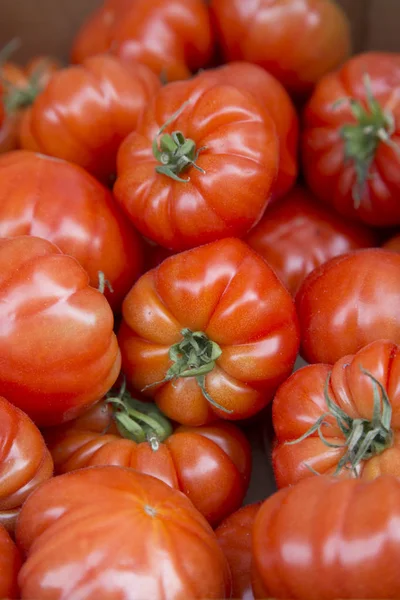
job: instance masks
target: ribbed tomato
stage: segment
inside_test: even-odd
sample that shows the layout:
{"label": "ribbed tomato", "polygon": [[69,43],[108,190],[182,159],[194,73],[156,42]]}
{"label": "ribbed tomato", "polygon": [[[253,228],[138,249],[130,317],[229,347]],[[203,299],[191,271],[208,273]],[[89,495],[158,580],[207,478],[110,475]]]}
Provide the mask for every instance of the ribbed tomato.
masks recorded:
{"label": "ribbed tomato", "polygon": [[14,600],[20,597],[19,593],[17,580],[19,571],[22,563],[21,557],[17,548],[13,541],[4,527],[0,523],[0,597],[9,600]]}

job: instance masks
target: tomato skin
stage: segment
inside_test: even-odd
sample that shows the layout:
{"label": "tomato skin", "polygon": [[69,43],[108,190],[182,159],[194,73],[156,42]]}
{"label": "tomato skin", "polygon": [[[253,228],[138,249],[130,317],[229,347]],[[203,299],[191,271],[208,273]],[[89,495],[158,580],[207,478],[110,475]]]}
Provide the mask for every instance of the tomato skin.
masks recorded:
{"label": "tomato skin", "polygon": [[115,600],[169,599],[221,598],[230,597],[230,575],[227,563],[210,526],[184,495],[156,479],[129,469],[109,466],[84,469],[53,478],[32,494],[22,509],[17,528],[17,542],[28,555],[19,577],[22,599],[60,600],[71,598]]}
{"label": "tomato skin", "polygon": [[400,503],[400,482],[396,477],[384,476],[369,482],[354,479],[342,480],[332,477],[322,476],[310,478],[278,492],[264,502],[256,517],[253,530],[253,552],[255,573],[260,579],[263,589],[261,594],[256,590],[256,598],[272,597],[299,600],[334,600],[339,597],[349,599],[394,599],[400,597],[400,581],[398,575],[398,564],[400,553],[400,542],[396,534]]}
{"label": "tomato skin", "polygon": [[[114,188],[115,196],[139,231],[150,240],[171,250],[179,251],[229,236],[240,236],[248,231],[260,218],[270,198],[278,169],[278,142],[274,123],[250,95],[232,86],[216,85],[214,78],[200,78],[172,83],[162,88],[145,114],[139,128],[125,139],[118,152],[117,165],[118,176]],[[183,110],[165,130],[166,134],[179,130],[186,138],[194,141],[198,150],[202,149],[195,163],[206,172],[204,173],[191,166],[179,174],[186,182],[176,181],[164,174],[154,170],[162,165],[153,155],[152,145],[161,127],[179,109]]]}
{"label": "tomato skin", "polygon": [[298,186],[275,205],[269,206],[260,222],[245,236],[245,241],[267,261],[293,296],[295,295],[306,276],[317,267],[334,257],[359,248],[375,246],[378,244],[377,234],[363,225],[345,220],[334,212],[318,203],[313,195],[305,188]]}
{"label": "tomato skin", "polygon": [[0,238],[0,303],[4,308],[0,315],[0,327],[2,334],[0,341],[0,393],[30,416],[40,426],[55,424],[72,419],[102,397],[114,383],[120,371],[120,354],[116,338],[113,332],[113,314],[107,301],[99,291],[89,287],[88,275],[74,258],[62,254],[56,246],[45,240],[31,236],[21,236],[14,238]]}
{"label": "tomato skin", "polygon": [[[239,240],[231,238],[212,243],[168,258],[160,266],[141,277],[126,297],[123,306],[123,321],[118,335],[122,356],[124,372],[130,385],[139,391],[147,387],[144,394],[154,398],[161,411],[168,417],[182,424],[196,426],[207,424],[218,417],[230,420],[244,419],[257,413],[270,401],[276,389],[292,371],[298,348],[298,323],[292,299],[265,261]],[[234,412],[228,413],[211,405],[204,397],[194,377],[181,378],[159,385],[154,384],[163,380],[171,364],[168,354],[170,346],[182,340],[182,328],[202,331],[222,348],[222,355],[217,359],[215,368],[205,376],[205,388],[217,404]]]}
{"label": "tomato skin", "polygon": [[17,580],[22,561],[18,550],[7,531],[0,523],[0,597],[5,599],[12,600],[19,598],[19,594]]}
{"label": "tomato skin", "polygon": [[252,529],[255,519],[262,502],[257,503],[245,506],[226,518],[215,531],[219,544],[223,551],[228,561],[232,576],[232,598],[240,600],[254,600],[251,581],[252,543]]}
{"label": "tomato skin", "polygon": [[345,355],[354,354],[364,346],[378,339],[389,339],[395,343],[400,343],[400,320],[397,315],[400,298],[400,255],[379,248],[356,250],[332,259],[316,269],[305,279],[296,296],[296,304],[301,330],[301,355],[307,362],[333,364]]}
{"label": "tomato skin", "polygon": [[35,101],[30,110],[25,113],[21,127],[21,145],[24,149],[36,151],[73,162],[83,167],[104,182],[115,172],[115,160],[118,148],[121,142],[136,126],[143,110],[160,85],[158,79],[145,65],[137,64],[128,65],[108,55],[98,55],[84,61],[82,65],[65,68],[54,75],[46,88]]}
{"label": "tomato skin", "polygon": [[351,47],[350,26],[343,10],[335,3],[328,0],[282,0],[278,3],[266,0],[243,2],[239,0],[211,0],[210,8],[215,22],[217,38],[220,43],[225,61],[243,60],[254,63],[262,67],[280,81],[292,95],[301,97],[308,94],[316,83],[323,75],[339,66],[349,56]]}
{"label": "tomato skin", "polygon": [[141,240],[120,211],[110,192],[79,166],[29,151],[16,151],[0,158],[0,237],[12,237],[20,235],[31,235],[44,238],[57,245],[63,253],[74,256],[89,274],[91,286],[99,286],[99,272],[103,272],[113,291],[106,287],[104,294],[114,310],[119,310],[123,299],[142,270],[143,253]]}
{"label": "tomato skin", "polygon": [[136,61],[147,65],[157,75],[162,75],[168,82],[180,79],[188,79],[192,73],[209,64],[213,51],[213,37],[207,8],[202,0],[171,0],[167,3],[162,0],[108,0],[91,16],[78,34],[74,42],[72,52],[72,62],[80,63],[93,54],[110,50],[113,54],[129,62]]}

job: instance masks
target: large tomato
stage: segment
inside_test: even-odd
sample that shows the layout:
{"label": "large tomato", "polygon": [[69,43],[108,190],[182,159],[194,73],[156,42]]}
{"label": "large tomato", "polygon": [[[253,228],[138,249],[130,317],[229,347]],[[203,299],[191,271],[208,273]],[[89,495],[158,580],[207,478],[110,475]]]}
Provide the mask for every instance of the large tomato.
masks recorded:
{"label": "large tomato", "polygon": [[292,299],[266,262],[241,241],[231,238],[200,247],[168,258],[157,268],[142,276],[126,297],[123,306],[123,320],[119,333],[119,339],[123,360],[123,369],[131,386],[153,397],[164,414],[182,424],[198,426],[220,417],[233,420],[247,418],[257,413],[270,401],[278,385],[285,380],[293,368],[299,344],[297,319]]}
{"label": "large tomato", "polygon": [[169,81],[188,78],[194,72],[208,64],[213,52],[213,39],[207,7],[203,0],[124,0],[107,0],[85,23],[75,39],[72,51],[72,62],[80,63],[94,54],[111,50],[113,54],[130,62],[137,61],[148,66],[157,74]]}
{"label": "large tomato", "polygon": [[314,270],[304,281],[296,297],[296,303],[301,329],[301,352],[304,359],[311,363],[317,362],[332,364],[344,356],[354,354],[364,346],[376,340],[388,339],[400,345],[400,314],[398,308],[400,304],[400,254],[383,249],[370,249],[356,250],[332,259]]}
{"label": "large tomato", "polygon": [[399,521],[400,517],[400,481],[396,477],[384,476],[369,482],[353,479],[343,480],[326,476],[308,478],[278,492],[264,502],[256,517],[253,530],[254,584],[255,597],[264,599],[270,597],[296,600],[377,599],[398,599],[400,595],[400,580],[398,570],[400,555]]}
{"label": "large tomato", "polygon": [[378,242],[376,234],[363,225],[347,221],[328,208],[320,205],[309,191],[298,186],[275,205],[269,206],[260,222],[245,237],[246,242],[264,258],[275,271],[290,292],[294,295],[305,278],[312,270],[334,257],[359,248],[375,246]]}
{"label": "large tomato", "polygon": [[114,173],[116,156],[120,144],[127,134],[136,128],[143,110],[160,86],[157,78],[145,65],[137,64],[128,65],[111,56],[101,55],[86,59],[82,65],[65,68],[54,75],[45,89],[37,98],[30,109],[24,115],[21,130],[21,144],[23,148],[62,158],[78,164],[106,182]]}
{"label": "large tomato", "polygon": [[17,542],[28,555],[19,576],[22,599],[58,600],[77,598],[84,600],[97,598],[107,600],[168,600],[222,599],[230,596],[230,574],[228,565],[211,527],[185,496],[157,479],[130,469],[109,466],[84,469],[56,477],[43,485],[29,497],[20,514],[17,527]]}
{"label": "large tomato", "polygon": [[276,77],[292,94],[301,96],[310,92],[317,81],[326,73],[340,65],[349,55],[351,43],[349,23],[344,12],[337,3],[330,0],[282,0],[278,2],[269,0],[250,1],[236,0],[211,0],[210,4],[221,48],[226,61],[245,60],[259,65]]}
{"label": "large tomato", "polygon": [[13,600],[19,597],[17,580],[22,561],[18,550],[5,528],[0,523],[0,597],[4,599]]}
{"label": "large tomato", "polygon": [[99,286],[99,272],[109,284],[104,286],[104,294],[114,309],[119,310],[123,299],[141,271],[142,265],[142,245],[139,237],[120,211],[113,198],[111,192],[80,167],[71,163],[27,151],[16,151],[0,157],[0,237],[9,237],[28,234],[46,239],[57,245],[63,253],[74,256],[89,274],[92,287]]}
{"label": "large tomato", "polygon": [[74,418],[106,393],[116,380],[120,367],[120,355],[116,338],[113,332],[113,314],[107,301],[99,291],[90,287],[88,275],[74,258],[62,254],[56,246],[41,238],[26,236],[0,239],[0,347],[0,394],[24,411],[39,425],[57,424]]}
{"label": "large tomato", "polygon": [[232,86],[218,85],[213,77],[198,77],[189,81],[172,83],[162,88],[145,114],[138,130],[129,135],[121,145],[118,155],[118,175],[114,190],[116,197],[141,233],[158,244],[174,250],[182,250],[224,237],[243,235],[259,220],[270,198],[278,169],[278,142],[273,121],[251,95]]}
{"label": "large tomato", "polygon": [[366,53],[352,58],[338,72],[325,76],[318,85],[305,111],[302,147],[305,176],[309,185],[321,200],[331,205],[343,215],[377,226],[386,226],[400,224],[400,209],[398,199],[400,191],[400,54]]}

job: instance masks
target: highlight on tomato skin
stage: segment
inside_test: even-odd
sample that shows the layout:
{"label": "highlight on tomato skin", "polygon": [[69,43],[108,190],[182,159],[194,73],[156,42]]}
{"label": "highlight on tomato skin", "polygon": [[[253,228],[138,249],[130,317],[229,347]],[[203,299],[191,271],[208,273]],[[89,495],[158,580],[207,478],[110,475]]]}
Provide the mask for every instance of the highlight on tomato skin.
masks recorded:
{"label": "highlight on tomato skin", "polygon": [[9,600],[15,600],[20,597],[18,583],[18,576],[22,563],[22,558],[20,553],[10,535],[0,522],[0,597]]}

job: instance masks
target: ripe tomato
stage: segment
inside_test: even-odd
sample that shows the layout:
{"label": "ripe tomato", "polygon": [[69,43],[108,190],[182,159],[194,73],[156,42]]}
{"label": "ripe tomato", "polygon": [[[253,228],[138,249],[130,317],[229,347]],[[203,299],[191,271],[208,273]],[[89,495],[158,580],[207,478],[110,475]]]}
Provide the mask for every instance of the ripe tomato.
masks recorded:
{"label": "ripe tomato", "polygon": [[278,143],[273,121],[252,97],[232,86],[216,85],[214,79],[198,77],[189,81],[172,83],[162,88],[145,114],[138,130],[129,135],[119,148],[117,164],[118,175],[114,189],[116,197],[141,233],[154,242],[173,250],[182,250],[224,237],[244,234],[259,220],[269,200],[278,169]]}
{"label": "ripe tomato", "polygon": [[276,205],[268,207],[259,224],[248,233],[244,240],[267,261],[291,293],[295,295],[299,287],[307,275],[314,269],[334,257],[359,248],[374,246],[378,243],[376,234],[362,225],[345,220],[332,211],[318,203],[310,192],[304,188],[298,186]]}
{"label": "ripe tomato", "polygon": [[123,320],[119,333],[119,340],[123,359],[123,369],[129,383],[135,388],[154,398],[162,412],[172,419],[185,425],[198,426],[208,423],[219,417],[234,420],[250,417],[260,411],[271,399],[276,389],[291,373],[297,353],[299,341],[297,319],[292,299],[265,261],[240,240],[226,239],[167,258],[160,266],[141,277],[126,297],[123,306]]}
{"label": "ripe tomato", "polygon": [[105,181],[115,172],[115,161],[118,148],[121,142],[136,126],[143,110],[159,87],[158,79],[145,65],[137,64],[126,65],[111,56],[101,55],[86,59],[82,65],[65,68],[54,75],[46,88],[35,101],[30,110],[25,113],[21,127],[21,144],[23,148],[66,159],[80,165],[99,178]]}
{"label": "ripe tomato", "polygon": [[28,555],[19,577],[22,599],[60,600],[64,598],[100,598],[110,600],[161,600],[167,598],[171,600],[230,597],[230,578],[229,567],[210,526],[184,495],[158,480],[130,469],[109,466],[83,469],[51,479],[32,494],[22,509],[17,526],[17,541]]}
{"label": "ripe tomato", "polygon": [[90,287],[88,275],[74,258],[62,254],[59,249],[48,241],[35,237],[0,238],[0,332],[0,394],[5,396],[9,401],[23,410],[39,425],[57,424],[74,418],[106,393],[116,380],[120,369],[120,355],[116,338],[113,332],[113,315],[109,304],[100,292]]}
{"label": "ripe tomato", "polygon": [[400,580],[398,574],[398,565],[400,558],[400,539],[398,535],[398,522],[400,518],[400,482],[396,477],[384,476],[370,482],[352,479],[342,480],[333,477],[321,476],[308,479],[280,491],[265,501],[256,517],[253,530],[254,581],[259,581],[254,588],[256,598],[281,598],[297,600],[334,600],[338,598],[355,599],[396,599],[400,597]]}
{"label": "ripe tomato", "polygon": [[13,600],[19,597],[17,579],[21,564],[21,558],[16,546],[4,527],[0,523],[0,597],[9,600]]}
{"label": "ripe tomato", "polygon": [[305,279],[296,297],[297,312],[299,317],[301,333],[301,354],[306,361],[311,363],[318,362],[332,364],[344,356],[354,354],[364,346],[378,339],[387,339],[400,344],[400,317],[398,309],[400,302],[400,254],[376,248],[353,251],[332,259],[316,269]]}
{"label": "ripe tomato", "polygon": [[351,43],[349,22],[344,12],[336,3],[329,0],[283,0],[276,2],[269,0],[250,1],[236,0],[211,0],[210,4],[216,28],[217,36],[226,61],[245,60],[259,65],[276,77],[293,95],[302,96],[309,93],[317,81],[326,73],[340,65],[349,56]]}
{"label": "ripe tomato", "polygon": [[92,287],[99,286],[99,273],[103,273],[113,292],[106,285],[104,292],[113,309],[119,310],[123,299],[142,270],[142,245],[139,237],[121,213],[110,192],[83,169],[71,163],[26,151],[17,151],[0,157],[0,237],[11,237],[21,235],[31,235],[47,239],[57,245],[62,252],[75,257],[89,274]]}
{"label": "ripe tomato", "polygon": [[400,192],[400,157],[399,153],[400,129],[400,54],[366,53],[352,58],[336,73],[328,75],[320,81],[305,111],[303,142],[303,159],[305,174],[308,184],[318,197],[344,215],[377,226],[388,226],[400,224],[400,210],[398,199]]}
{"label": "ripe tomato", "polygon": [[137,61],[146,65],[168,81],[190,78],[191,73],[208,64],[213,52],[213,39],[208,11],[203,0],[133,0],[107,0],[85,23],[75,39],[72,51],[72,62],[81,63],[90,56],[110,50],[119,57],[129,62]]}
{"label": "ripe tomato", "polygon": [[254,600],[251,581],[252,543],[252,531],[254,520],[262,503],[256,503],[244,507],[227,517],[215,531],[219,544],[223,551],[227,559],[232,575],[232,598],[239,600]]}

